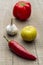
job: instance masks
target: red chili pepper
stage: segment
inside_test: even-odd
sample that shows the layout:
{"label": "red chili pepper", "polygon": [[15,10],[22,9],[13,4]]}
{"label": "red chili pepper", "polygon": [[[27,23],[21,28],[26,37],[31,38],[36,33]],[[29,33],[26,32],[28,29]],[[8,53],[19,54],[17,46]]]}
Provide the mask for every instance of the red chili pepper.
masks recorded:
{"label": "red chili pepper", "polygon": [[26,59],[35,60],[37,58],[35,56],[30,53],[22,46],[17,42],[13,40],[11,40],[9,41],[4,35],[4,38],[8,41],[8,45],[11,50],[19,56]]}
{"label": "red chili pepper", "polygon": [[14,16],[19,19],[21,20],[25,20],[30,17],[31,13],[31,6],[30,2],[22,1],[20,1],[16,3],[13,8],[13,16]]}

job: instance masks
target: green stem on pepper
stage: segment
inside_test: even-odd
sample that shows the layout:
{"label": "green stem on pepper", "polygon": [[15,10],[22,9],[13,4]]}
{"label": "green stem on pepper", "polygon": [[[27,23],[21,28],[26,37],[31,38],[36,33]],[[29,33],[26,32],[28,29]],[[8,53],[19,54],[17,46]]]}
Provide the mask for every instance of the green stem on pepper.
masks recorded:
{"label": "green stem on pepper", "polygon": [[9,39],[5,36],[3,36],[7,41],[8,42],[11,40],[7,40]]}

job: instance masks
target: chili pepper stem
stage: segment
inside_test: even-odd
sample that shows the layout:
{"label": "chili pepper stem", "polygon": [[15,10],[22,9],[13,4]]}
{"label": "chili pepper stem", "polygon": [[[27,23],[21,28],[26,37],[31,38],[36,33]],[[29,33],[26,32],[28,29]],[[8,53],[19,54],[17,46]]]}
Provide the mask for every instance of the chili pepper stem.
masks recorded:
{"label": "chili pepper stem", "polygon": [[11,18],[11,26],[13,23],[13,18]]}
{"label": "chili pepper stem", "polygon": [[3,36],[7,41],[8,42],[11,40],[7,40],[9,39],[5,36]]}

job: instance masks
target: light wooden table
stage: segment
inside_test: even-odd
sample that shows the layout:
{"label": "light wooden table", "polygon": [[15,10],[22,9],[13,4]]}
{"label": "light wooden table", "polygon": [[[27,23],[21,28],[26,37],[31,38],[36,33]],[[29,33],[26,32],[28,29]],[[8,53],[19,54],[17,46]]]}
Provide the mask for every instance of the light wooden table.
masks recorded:
{"label": "light wooden table", "polygon": [[[21,22],[15,19],[12,14],[12,10],[14,5],[18,0],[0,0],[0,65],[43,65],[43,0],[28,0],[31,2],[32,6],[32,14],[30,18],[31,19],[29,19],[24,23],[25,22]],[[21,46],[22,45],[29,51],[33,54],[37,56],[39,58],[35,61],[32,61],[23,59],[14,54],[9,50],[8,45],[6,41],[3,37],[3,35],[5,35],[10,39],[14,39],[18,41],[20,44],[21,42]],[[37,29],[38,34],[37,32],[37,38],[36,39],[32,44],[28,43],[28,44],[22,40],[21,36],[20,35],[20,30],[25,26],[27,25],[32,25],[36,27]],[[8,37],[6,33],[5,27],[10,23],[11,18],[14,18],[14,22],[18,28],[19,30],[19,32],[17,36],[13,37]]]}

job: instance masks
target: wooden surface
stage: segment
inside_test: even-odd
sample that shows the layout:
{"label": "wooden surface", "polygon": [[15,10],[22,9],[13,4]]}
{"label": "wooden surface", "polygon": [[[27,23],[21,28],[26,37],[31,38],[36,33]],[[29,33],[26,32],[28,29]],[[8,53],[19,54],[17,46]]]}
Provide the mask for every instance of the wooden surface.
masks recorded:
{"label": "wooden surface", "polygon": [[[28,21],[22,22],[15,19],[12,14],[12,10],[14,5],[18,0],[0,0],[0,65],[43,65],[43,0],[29,0],[31,2],[32,6],[32,13],[30,19],[26,20]],[[12,53],[9,49],[8,45],[6,41],[3,37],[3,35],[5,35],[10,39],[14,39],[18,41],[20,44],[21,42],[21,46],[22,45],[29,51],[33,54],[37,56],[38,59],[36,61],[32,61],[23,59]],[[35,41],[30,44],[31,43],[27,43],[23,41],[20,35],[20,30],[25,26],[27,25],[32,25],[36,27],[37,29],[37,33],[38,31],[37,36],[37,37]],[[19,30],[18,34],[16,36],[12,37],[7,36],[6,31],[6,29],[5,29],[8,24],[10,23],[12,17],[13,18],[14,18],[14,22],[18,28]],[[28,0],[27,0],[27,1],[28,1]]]}

